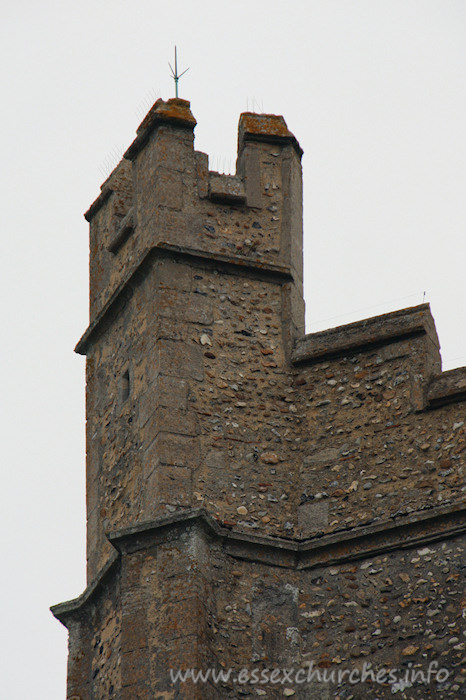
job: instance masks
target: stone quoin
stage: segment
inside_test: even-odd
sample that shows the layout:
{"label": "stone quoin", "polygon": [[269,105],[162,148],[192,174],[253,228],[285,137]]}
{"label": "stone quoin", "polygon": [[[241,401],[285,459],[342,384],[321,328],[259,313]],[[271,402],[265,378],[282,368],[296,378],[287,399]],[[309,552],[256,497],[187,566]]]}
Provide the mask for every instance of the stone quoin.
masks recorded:
{"label": "stone quoin", "polygon": [[[461,605],[465,604],[461,577],[464,492],[466,367],[442,373],[438,339],[428,303],[313,334],[304,332],[301,147],[281,116],[247,113],[240,115],[236,175],[209,172],[207,155],[194,150],[194,119],[187,100],[157,100],[138,129],[137,136],[85,215],[90,225],[90,324],[75,349],[86,357],[87,465],[87,588],[79,598],[53,607],[52,612],[69,630],[68,699],[270,698],[393,697],[390,684],[294,685],[172,682],[168,669],[247,668],[353,668],[369,661],[374,668],[426,668],[433,659],[449,671],[448,680],[428,686],[429,697],[460,697],[460,665],[463,652]],[[426,697],[426,685],[412,685],[409,698]]]}

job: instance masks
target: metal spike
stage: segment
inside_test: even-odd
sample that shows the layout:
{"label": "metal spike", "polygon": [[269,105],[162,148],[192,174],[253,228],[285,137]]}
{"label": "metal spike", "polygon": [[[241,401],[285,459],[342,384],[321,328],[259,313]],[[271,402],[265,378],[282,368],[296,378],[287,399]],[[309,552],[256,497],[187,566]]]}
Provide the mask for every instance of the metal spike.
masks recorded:
{"label": "metal spike", "polygon": [[175,85],[175,95],[178,99],[178,82],[181,76],[182,77],[189,69],[189,67],[186,69],[180,74],[178,74],[177,61],[177,49],[175,45],[175,67],[174,71],[169,61],[168,64],[172,73],[172,78],[174,79]]}

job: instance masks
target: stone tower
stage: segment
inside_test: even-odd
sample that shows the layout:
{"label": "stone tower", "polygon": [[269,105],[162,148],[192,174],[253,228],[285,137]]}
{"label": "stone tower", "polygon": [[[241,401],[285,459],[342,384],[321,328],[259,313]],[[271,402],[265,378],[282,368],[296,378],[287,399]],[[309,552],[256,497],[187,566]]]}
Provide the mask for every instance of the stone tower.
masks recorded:
{"label": "stone tower", "polygon": [[[187,100],[157,101],[139,127],[136,138],[86,214],[90,227],[90,325],[76,347],[87,359],[87,589],[78,599],[52,607],[53,613],[69,630],[68,695],[69,700],[270,697],[347,697],[355,687],[337,671],[360,669],[370,661],[373,669],[424,670],[449,669],[428,681],[437,697],[458,697],[457,669],[464,643],[460,640],[461,476],[464,465],[466,368],[442,373],[438,340],[428,304],[304,336],[301,147],[280,116],[245,113],[239,119],[237,172],[233,177],[209,171],[207,155],[194,151],[194,119]],[[392,683],[367,678],[357,686],[360,697],[392,697]],[[172,675],[190,669],[223,669],[227,675],[193,683]],[[423,697],[427,687],[415,681],[411,697]],[[335,671],[331,684],[318,676]],[[283,677],[283,668],[297,673]]]}

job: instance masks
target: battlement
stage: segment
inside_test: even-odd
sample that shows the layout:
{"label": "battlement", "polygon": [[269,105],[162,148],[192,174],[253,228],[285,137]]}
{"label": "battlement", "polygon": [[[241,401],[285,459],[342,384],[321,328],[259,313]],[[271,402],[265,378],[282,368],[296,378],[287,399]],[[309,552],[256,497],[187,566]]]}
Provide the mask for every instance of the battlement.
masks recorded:
{"label": "battlement", "polygon": [[[281,116],[244,113],[239,120],[237,174],[223,175],[209,170],[207,156],[194,150],[193,131],[196,123],[187,100],[157,101],[137,130],[137,136],[86,215],[91,225],[91,324],[75,349],[88,355],[88,420],[90,433],[99,436],[102,420],[108,425],[100,462],[88,452],[91,527],[89,531],[90,561],[103,562],[110,550],[103,531],[146,520],[171,509],[192,507],[209,497],[217,518],[236,523],[240,505],[218,494],[226,492],[228,455],[243,465],[244,483],[268,483],[272,463],[275,482],[283,480],[282,490],[308,495],[311,470],[302,467],[302,446],[332,437],[332,445],[340,441],[335,429],[344,435],[349,405],[364,411],[371,404],[369,425],[378,425],[384,412],[383,395],[396,396],[396,417],[414,415],[464,399],[463,372],[444,378],[434,321],[427,304],[304,336],[304,303],[302,297],[302,201],[301,148]],[[290,524],[290,531],[309,537],[314,527],[329,527],[328,515],[303,520],[302,512],[330,513],[328,503],[297,505],[291,496],[278,509]],[[276,526],[258,519],[247,523],[271,533]],[[125,453],[131,454],[131,472],[120,470]],[[359,367],[358,381],[351,383],[352,363]],[[283,432],[294,434],[290,445],[283,444]],[[130,400],[121,401],[122,382]],[[278,455],[268,442],[281,444]],[[94,500],[100,481],[100,505]],[[373,386],[387,386],[384,395]],[[370,377],[361,388],[360,377]]]}
{"label": "battlement", "polygon": [[[232,176],[209,171],[207,155],[194,150],[193,130],[196,124],[187,101],[176,98],[165,102],[158,99],[137,130],[137,135],[122,160],[102,186],[100,195],[84,215],[91,225],[90,298],[91,323],[142,254],[153,246],[175,245],[215,254],[239,256],[250,262],[288,267],[299,293],[302,297],[302,178],[300,160],[302,152],[296,139],[287,128],[283,117],[245,113],[239,120],[237,173]],[[295,326],[303,328],[302,304]]]}
{"label": "battlement", "polygon": [[[402,614],[409,639],[425,624],[424,603],[436,592],[418,593],[433,568],[452,600],[459,594],[446,558],[455,566],[461,555],[456,538],[464,529],[461,490],[466,451],[465,420],[466,368],[443,373],[435,324],[427,303],[304,336],[301,148],[281,116],[244,113],[239,120],[237,169],[233,176],[209,171],[207,154],[194,151],[194,119],[187,100],[157,101],[137,130],[137,136],[85,215],[90,223],[90,325],[75,349],[86,356],[88,589],[78,600],[54,608],[55,615],[70,628],[69,695],[86,697],[175,697],[165,670],[170,667],[211,667],[218,653],[232,664],[282,662],[295,667],[317,650],[322,664],[330,664],[327,647],[353,658],[360,647],[387,668],[402,662],[403,637],[393,630],[388,659],[373,640],[386,612],[385,629]],[[424,574],[408,594],[397,586],[400,570],[404,587],[409,579],[406,549],[445,540],[421,566]],[[348,585],[359,595],[352,604],[365,624],[358,633],[348,622]],[[183,697],[218,698],[217,689],[189,687]],[[370,605],[370,589],[378,605]]]}

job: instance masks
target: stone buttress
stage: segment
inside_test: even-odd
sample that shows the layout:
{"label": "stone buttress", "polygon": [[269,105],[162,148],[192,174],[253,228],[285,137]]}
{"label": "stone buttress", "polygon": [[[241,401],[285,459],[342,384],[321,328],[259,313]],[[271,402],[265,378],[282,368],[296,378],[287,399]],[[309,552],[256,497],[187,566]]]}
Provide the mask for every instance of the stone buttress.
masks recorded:
{"label": "stone buttress", "polygon": [[[90,325],[76,347],[87,359],[87,588],[80,598],[53,607],[53,614],[69,628],[68,698],[233,698],[257,694],[254,684],[172,682],[168,669],[308,667],[331,669],[368,662],[386,668],[439,659],[451,672],[445,684],[433,687],[440,697],[457,697],[460,638],[460,535],[465,529],[460,497],[464,464],[466,375],[465,368],[442,373],[438,339],[428,304],[304,336],[301,147],[280,116],[245,113],[240,116],[236,175],[209,172],[207,155],[194,150],[194,120],[188,101],[177,99],[156,102],[138,129],[137,136],[85,215],[90,224]],[[296,697],[334,697],[335,687],[314,681],[292,687]],[[264,685],[268,697],[283,697],[284,686]],[[391,697],[391,686],[376,687],[380,697]],[[358,697],[373,697],[374,689],[366,684]],[[422,686],[411,696],[422,697]]]}

